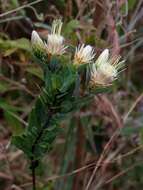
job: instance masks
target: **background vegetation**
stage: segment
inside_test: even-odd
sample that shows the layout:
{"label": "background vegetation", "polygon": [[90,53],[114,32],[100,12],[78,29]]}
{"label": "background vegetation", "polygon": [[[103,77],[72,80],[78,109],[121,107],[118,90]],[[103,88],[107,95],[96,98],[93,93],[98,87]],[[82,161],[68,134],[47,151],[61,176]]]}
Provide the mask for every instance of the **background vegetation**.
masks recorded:
{"label": "background vegetation", "polygon": [[37,1],[19,0],[1,0],[0,3],[0,105],[0,190],[7,190],[11,189],[20,190],[22,189],[27,190],[31,189],[31,178],[29,164],[22,152],[17,149],[10,143],[12,134],[20,134],[27,125],[27,118],[36,98],[40,92],[40,87],[42,84],[41,76],[41,71],[38,65],[34,63],[31,51],[30,42],[31,33],[34,28],[44,40],[46,39],[51,23],[56,18],[62,18],[64,23],[63,32],[68,44],[69,42],[74,45],[81,43],[89,44],[95,47],[97,57],[103,49],[107,48],[111,49],[112,55],[120,53],[122,58],[126,60],[125,64],[126,70],[122,72],[116,85],[111,92],[106,95],[100,95],[96,96],[92,104],[85,109],[71,116],[71,119],[63,122],[61,126],[61,132],[57,139],[52,152],[45,156],[42,163],[37,170],[39,190],[90,190],[94,189],[108,190],[119,189],[128,190],[133,189],[138,190],[142,189],[143,183],[143,154],[142,150],[143,146],[143,75],[143,10],[143,0],[41,0]]}

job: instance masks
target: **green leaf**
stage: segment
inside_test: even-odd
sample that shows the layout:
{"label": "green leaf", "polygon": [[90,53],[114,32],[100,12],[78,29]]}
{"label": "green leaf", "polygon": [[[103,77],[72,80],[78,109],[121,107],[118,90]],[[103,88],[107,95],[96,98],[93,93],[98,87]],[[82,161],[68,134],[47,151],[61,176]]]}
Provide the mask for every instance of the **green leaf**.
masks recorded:
{"label": "green leaf", "polygon": [[128,136],[132,135],[139,132],[140,130],[141,129],[133,126],[130,127],[126,126],[127,127],[123,127],[121,130],[121,134]]}
{"label": "green leaf", "polygon": [[101,87],[103,86],[99,87],[98,86],[89,90],[90,92],[91,93],[97,95],[95,94],[109,93],[111,90],[113,88],[108,86],[106,87],[107,86],[103,87],[105,86]]}
{"label": "green leaf", "polygon": [[12,130],[13,134],[21,134],[23,131],[23,125],[26,125],[26,122],[22,119],[20,117],[17,112],[19,111],[23,111],[23,109],[12,105],[9,105],[4,99],[0,98],[0,108],[4,111],[4,115],[9,125]]}
{"label": "green leaf", "polygon": [[135,6],[137,2],[137,0],[128,0],[127,2],[125,1],[126,2],[122,5],[121,10],[123,14],[129,13],[127,12],[131,10],[135,7]]}
{"label": "green leaf", "polygon": [[64,34],[65,36],[69,36],[79,25],[79,21],[74,19],[72,20],[69,22],[68,22],[64,28]]}
{"label": "green leaf", "polygon": [[21,118],[15,113],[8,111],[4,111],[4,115],[6,119],[6,121],[7,121],[9,125],[12,130],[13,135],[19,135],[23,133],[24,129],[23,127]]}
{"label": "green leaf", "polygon": [[13,6],[13,8],[15,8],[21,5],[19,4],[18,0],[11,0],[11,2]]}
{"label": "green leaf", "polygon": [[26,70],[27,72],[41,79],[42,80],[44,80],[43,73],[42,69],[39,67],[35,67],[35,64],[34,66],[32,65],[26,68]]}
{"label": "green leaf", "polygon": [[0,81],[0,92],[3,93],[9,90],[9,89],[11,85],[8,83],[4,81]]}
{"label": "green leaf", "polygon": [[5,56],[10,55],[19,49],[22,50],[26,51],[30,53],[31,53],[31,48],[29,40],[25,38],[20,38],[22,39],[12,40],[6,40],[0,39],[0,50],[3,50],[4,52],[4,54]]}
{"label": "green leaf", "polygon": [[10,104],[6,102],[7,101],[2,98],[0,98],[0,108],[6,111],[16,112],[17,111],[23,111],[23,108],[18,107],[11,105]]}
{"label": "green leaf", "polygon": [[135,6],[137,2],[137,0],[128,0],[128,4],[129,10],[132,10]]}

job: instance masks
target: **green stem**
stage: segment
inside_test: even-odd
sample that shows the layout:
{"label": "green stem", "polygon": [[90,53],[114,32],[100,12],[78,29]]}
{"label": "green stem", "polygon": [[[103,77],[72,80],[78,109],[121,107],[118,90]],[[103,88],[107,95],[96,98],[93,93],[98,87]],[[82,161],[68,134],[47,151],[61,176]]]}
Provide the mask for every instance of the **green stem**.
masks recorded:
{"label": "green stem", "polygon": [[34,158],[34,154],[36,146],[41,138],[44,132],[44,130],[49,124],[50,120],[52,116],[52,113],[50,109],[47,115],[48,115],[48,118],[45,124],[45,126],[44,124],[39,134],[35,140],[34,144],[32,146],[32,153],[33,155],[31,159],[31,164],[32,176],[32,180],[33,190],[36,190],[36,175],[35,170],[36,172],[36,168],[38,165],[38,161]]}

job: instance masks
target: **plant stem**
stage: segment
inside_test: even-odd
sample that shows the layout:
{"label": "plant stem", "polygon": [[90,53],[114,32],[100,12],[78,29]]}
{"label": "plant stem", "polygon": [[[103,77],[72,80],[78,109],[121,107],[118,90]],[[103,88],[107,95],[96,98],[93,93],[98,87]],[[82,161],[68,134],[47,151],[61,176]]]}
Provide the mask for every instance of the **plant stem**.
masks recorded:
{"label": "plant stem", "polygon": [[[84,149],[85,141],[85,137],[83,127],[80,120],[80,117],[78,117],[76,118],[77,122],[77,142],[75,156],[75,165],[76,169],[81,167],[82,165],[82,164],[84,157],[85,153]],[[73,188],[75,190],[83,189],[82,188],[83,186],[82,179],[84,179],[84,175],[78,174],[74,177]]]}
{"label": "plant stem", "polygon": [[45,126],[44,124],[40,132],[39,133],[39,134],[35,140],[34,144],[32,146],[32,153],[33,155],[31,159],[31,164],[32,176],[32,180],[33,190],[36,190],[36,175],[35,171],[37,166],[38,166],[38,162],[36,159],[35,161],[34,154],[36,146],[38,143],[43,134],[44,130],[49,124],[52,114],[51,110],[49,110],[48,115],[47,113],[48,116],[47,120],[45,124]]}
{"label": "plant stem", "polygon": [[35,140],[34,144],[32,146],[32,153],[34,154],[36,146],[38,143],[38,142],[42,136],[45,128],[47,128],[49,124],[52,114],[51,110],[50,109],[47,115],[47,117],[48,117],[46,122],[41,129],[41,132],[40,130],[39,134]]}
{"label": "plant stem", "polygon": [[31,189],[36,190],[36,177],[35,168],[36,170],[35,163],[35,162],[32,158],[31,163],[32,177],[32,184],[33,188]]}

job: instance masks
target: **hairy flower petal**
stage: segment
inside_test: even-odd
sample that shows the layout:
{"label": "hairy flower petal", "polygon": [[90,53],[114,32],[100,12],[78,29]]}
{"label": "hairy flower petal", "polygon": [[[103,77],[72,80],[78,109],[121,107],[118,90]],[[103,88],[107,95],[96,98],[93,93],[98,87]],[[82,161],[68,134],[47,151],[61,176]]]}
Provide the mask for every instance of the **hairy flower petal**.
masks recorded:
{"label": "hairy flower petal", "polygon": [[80,44],[77,48],[76,46],[76,49],[74,57],[74,64],[79,64],[88,63],[92,61],[94,59],[95,55],[93,47],[92,47],[89,45],[85,46],[83,43],[81,46]]}
{"label": "hairy flower petal", "polygon": [[109,50],[107,49],[105,49],[100,55],[96,61],[95,63],[90,65],[90,84],[91,86],[102,85],[106,86],[107,85],[111,85],[113,81],[117,79],[118,74],[121,70],[123,66],[123,61],[120,61],[120,56],[116,56],[112,58],[109,58]]}
{"label": "hairy flower petal", "polygon": [[64,44],[64,37],[62,36],[61,35],[62,24],[64,24],[60,21],[62,20],[54,20],[52,25],[51,34],[48,35],[46,47],[48,54],[55,55],[61,55],[65,53],[65,49],[67,48]]}
{"label": "hairy flower petal", "polygon": [[32,47],[37,49],[41,49],[45,48],[44,44],[42,40],[36,31],[32,31],[31,39]]}

